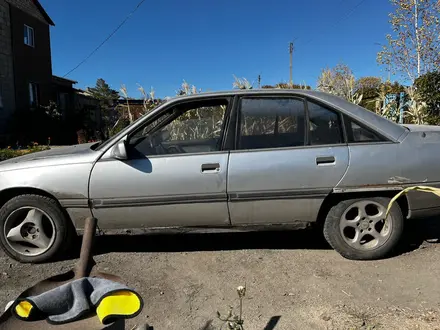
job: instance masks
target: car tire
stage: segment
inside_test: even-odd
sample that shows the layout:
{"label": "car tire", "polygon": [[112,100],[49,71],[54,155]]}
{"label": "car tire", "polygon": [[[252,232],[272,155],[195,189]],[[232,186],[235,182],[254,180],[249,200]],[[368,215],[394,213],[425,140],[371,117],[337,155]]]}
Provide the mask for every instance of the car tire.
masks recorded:
{"label": "car tire", "polygon": [[[370,198],[349,199],[341,201],[332,207],[329,211],[326,218],[323,229],[325,238],[332,248],[344,257],[348,259],[357,260],[372,260],[385,258],[393,252],[402,236],[404,225],[404,218],[400,208],[395,202],[391,209],[386,224],[384,217],[390,199],[383,197],[372,197]],[[382,214],[384,219],[379,220]],[[373,212],[375,207],[377,212]]]}
{"label": "car tire", "polygon": [[46,262],[66,251],[73,239],[73,229],[67,217],[57,202],[53,199],[44,196],[36,195],[21,195],[8,200],[0,210],[0,244],[5,253],[12,258],[22,263],[39,263]]}

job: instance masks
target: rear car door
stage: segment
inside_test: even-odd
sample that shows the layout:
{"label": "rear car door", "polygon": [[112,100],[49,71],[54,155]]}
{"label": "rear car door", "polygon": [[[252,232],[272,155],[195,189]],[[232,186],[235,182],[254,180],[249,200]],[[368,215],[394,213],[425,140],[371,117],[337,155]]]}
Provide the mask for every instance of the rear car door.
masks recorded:
{"label": "rear car door", "polygon": [[349,161],[348,147],[344,141],[341,116],[340,114],[317,103],[300,98],[273,95],[267,97],[242,96],[235,114],[236,132],[235,150],[231,151],[228,170],[228,186],[229,208],[232,225],[288,224],[298,221],[315,221],[320,207],[324,199],[340,181],[347,169]]}
{"label": "rear car door", "polygon": [[92,201],[94,215],[100,219],[100,227],[107,228],[176,227],[195,226],[230,226],[227,206],[226,177],[229,152],[222,150],[223,129],[226,115],[230,105],[229,98],[221,98],[209,99],[204,98],[171,106],[156,119],[148,121],[134,132],[128,135],[126,143],[128,160],[120,160],[112,158],[104,158],[97,162],[92,172],[90,180],[90,197]]}

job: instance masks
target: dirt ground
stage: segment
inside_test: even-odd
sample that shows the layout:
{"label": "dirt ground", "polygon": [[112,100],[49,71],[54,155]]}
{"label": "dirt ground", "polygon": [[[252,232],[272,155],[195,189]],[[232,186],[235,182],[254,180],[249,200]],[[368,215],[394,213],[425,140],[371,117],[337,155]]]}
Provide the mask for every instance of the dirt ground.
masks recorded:
{"label": "dirt ground", "polygon": [[[440,235],[440,219],[427,219],[407,226],[406,235],[396,256],[385,260],[366,262],[346,260],[329,248],[319,233],[311,231],[242,233],[230,234],[128,236],[104,236],[98,238],[96,262],[100,270],[119,275],[143,296],[145,305],[142,313],[134,319],[127,321],[126,329],[147,322],[154,330],[163,329],[220,329],[221,323],[216,317],[216,311],[227,312],[229,305],[237,306],[236,286],[247,284],[247,290],[244,305],[245,329],[283,330],[288,329],[440,329],[440,244],[436,243]],[[75,264],[75,259],[40,265],[21,265],[0,253],[0,304],[2,308],[19,293],[41,279],[69,270]]]}

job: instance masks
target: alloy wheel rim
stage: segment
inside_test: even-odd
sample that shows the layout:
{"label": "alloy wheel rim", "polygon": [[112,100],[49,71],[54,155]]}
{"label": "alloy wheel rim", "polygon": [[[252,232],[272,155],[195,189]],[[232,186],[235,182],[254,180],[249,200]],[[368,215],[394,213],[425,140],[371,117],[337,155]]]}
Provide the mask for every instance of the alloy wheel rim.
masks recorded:
{"label": "alloy wheel rim", "polygon": [[388,240],[391,234],[393,226],[393,218],[390,213],[386,219],[386,208],[382,205],[373,201],[365,200],[351,204],[344,212],[340,219],[340,232],[345,242],[352,247],[358,250],[371,250],[376,249],[384,245]]}
{"label": "alloy wheel rim", "polygon": [[37,207],[29,206],[25,206],[17,209],[10,213],[5,222],[3,228],[3,234],[6,241],[10,248],[21,255],[33,257],[38,256],[48,251],[53,246],[56,235],[55,224],[52,218],[45,212]]}

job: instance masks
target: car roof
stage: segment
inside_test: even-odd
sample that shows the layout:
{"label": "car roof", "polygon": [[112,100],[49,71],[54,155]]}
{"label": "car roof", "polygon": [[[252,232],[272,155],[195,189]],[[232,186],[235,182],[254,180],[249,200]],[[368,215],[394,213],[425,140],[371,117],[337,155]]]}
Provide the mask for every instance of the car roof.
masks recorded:
{"label": "car roof", "polygon": [[396,142],[407,130],[405,127],[395,123],[369,110],[354,104],[340,97],[327,93],[313,90],[293,89],[275,89],[260,89],[238,90],[233,90],[210,92],[205,92],[189,95],[179,96],[169,99],[167,103],[179,102],[183,100],[194,100],[202,98],[221,97],[229,97],[237,95],[246,96],[246,95],[253,96],[288,95],[305,97],[327,105],[354,119],[360,123],[370,127],[384,136]]}

